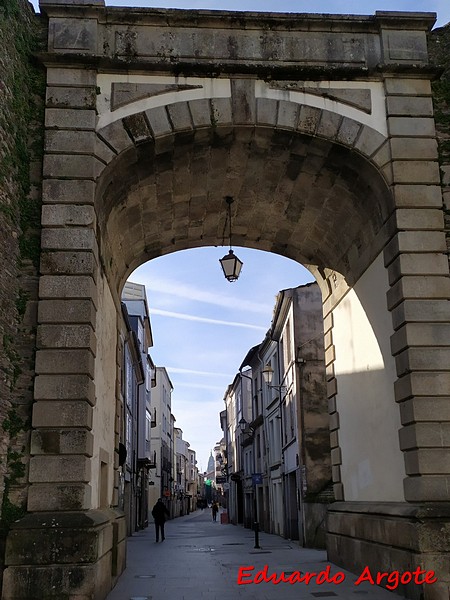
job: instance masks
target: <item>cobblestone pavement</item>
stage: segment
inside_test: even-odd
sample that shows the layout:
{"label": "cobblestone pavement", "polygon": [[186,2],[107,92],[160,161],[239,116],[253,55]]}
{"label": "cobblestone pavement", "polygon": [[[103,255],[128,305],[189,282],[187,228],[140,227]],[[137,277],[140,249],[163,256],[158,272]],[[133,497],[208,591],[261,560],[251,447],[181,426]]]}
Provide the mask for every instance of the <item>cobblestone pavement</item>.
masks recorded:
{"label": "cobblestone pavement", "polygon": [[[212,521],[209,509],[166,522],[166,540],[156,544],[153,525],[128,539],[127,568],[106,600],[233,600],[237,599],[256,600],[314,600],[318,598],[342,600],[398,600],[401,596],[365,582],[355,587],[356,576],[328,562],[324,551],[304,549],[292,542],[274,535],[260,533],[260,549],[254,549],[254,532],[242,527]],[[291,584],[287,582],[238,585],[239,568],[254,566],[253,576],[267,564],[267,574],[285,572],[286,576],[294,571],[318,573],[330,565],[331,576],[340,572],[346,576],[341,584],[329,583],[317,584],[314,579],[308,584],[301,582]]]}

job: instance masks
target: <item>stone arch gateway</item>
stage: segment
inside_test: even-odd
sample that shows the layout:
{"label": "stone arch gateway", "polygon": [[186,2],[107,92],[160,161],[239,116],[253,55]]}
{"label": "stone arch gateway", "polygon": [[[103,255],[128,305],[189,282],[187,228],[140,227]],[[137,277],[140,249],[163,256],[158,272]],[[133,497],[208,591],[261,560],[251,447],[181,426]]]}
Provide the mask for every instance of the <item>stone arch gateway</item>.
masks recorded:
{"label": "stone arch gateway", "polygon": [[[333,474],[336,502],[329,510],[328,547],[330,559],[351,569],[406,570],[419,566],[436,571],[439,581],[432,586],[407,588],[408,597],[430,600],[447,597],[449,588],[450,465],[449,283],[437,147],[435,138],[426,37],[435,17],[426,13],[378,13],[371,17],[269,14],[106,8],[101,0],[72,2],[40,0],[49,24],[48,50],[39,57],[47,69],[46,114],[38,342],[27,516],[15,524],[8,538],[3,600],[35,599],[35,588],[46,590],[47,598],[103,599],[123,569],[125,545],[123,520],[117,509],[117,418],[121,400],[117,380],[119,297],[125,279],[140,263],[176,250],[222,243],[224,195],[234,195],[235,244],[279,253],[306,265],[319,281],[323,296]],[[110,510],[99,507],[99,461],[108,464]]]}

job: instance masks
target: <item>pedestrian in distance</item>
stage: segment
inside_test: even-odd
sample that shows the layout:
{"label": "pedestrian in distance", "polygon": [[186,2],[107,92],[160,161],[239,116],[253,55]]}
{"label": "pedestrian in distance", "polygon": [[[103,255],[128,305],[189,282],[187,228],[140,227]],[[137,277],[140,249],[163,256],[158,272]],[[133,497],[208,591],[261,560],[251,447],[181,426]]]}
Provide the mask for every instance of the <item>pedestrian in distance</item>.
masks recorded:
{"label": "pedestrian in distance", "polygon": [[152,515],[154,519],[155,524],[156,542],[159,542],[159,535],[161,532],[161,542],[165,540],[165,535],[164,528],[166,516],[170,516],[169,512],[160,497],[152,509]]}
{"label": "pedestrian in distance", "polygon": [[217,502],[213,502],[212,507],[212,516],[214,523],[217,519],[217,516],[219,509],[218,503]]}

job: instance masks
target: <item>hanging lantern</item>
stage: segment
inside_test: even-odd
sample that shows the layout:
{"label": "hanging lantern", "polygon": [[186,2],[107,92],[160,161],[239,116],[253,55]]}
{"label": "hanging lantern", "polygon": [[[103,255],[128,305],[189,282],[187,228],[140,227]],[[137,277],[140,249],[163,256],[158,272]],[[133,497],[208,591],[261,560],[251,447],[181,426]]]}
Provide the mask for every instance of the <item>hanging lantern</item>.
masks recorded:
{"label": "hanging lantern", "polygon": [[228,254],[223,257],[220,261],[223,272],[225,277],[228,281],[233,282],[237,280],[240,274],[243,263],[234,253],[231,246],[232,229],[231,222],[231,205],[233,202],[233,198],[228,195],[225,199],[228,206],[229,238],[229,244],[230,248]]}

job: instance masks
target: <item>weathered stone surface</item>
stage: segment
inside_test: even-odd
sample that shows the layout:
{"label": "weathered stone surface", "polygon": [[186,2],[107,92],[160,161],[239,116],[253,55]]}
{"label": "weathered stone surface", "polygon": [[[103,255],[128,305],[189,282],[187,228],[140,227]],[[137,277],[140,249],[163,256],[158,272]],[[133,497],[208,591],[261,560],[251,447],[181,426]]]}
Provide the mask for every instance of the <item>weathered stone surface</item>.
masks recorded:
{"label": "weathered stone surface", "polygon": [[355,144],[355,148],[356,148],[363,154],[370,157],[382,146],[386,139],[383,135],[378,132],[367,126],[364,126]]}
{"label": "weathered stone surface", "polygon": [[408,136],[412,138],[415,137],[434,137],[435,131],[434,121],[432,118],[418,117],[413,118],[405,117],[390,117],[387,119],[389,134],[392,136],[399,136],[403,137]]}
{"label": "weathered stone surface", "polygon": [[436,160],[438,155],[437,143],[435,139],[431,138],[419,138],[414,140],[414,143],[411,143],[411,139],[406,137],[395,137],[390,140],[392,155],[393,160],[409,159],[432,160]]}
{"label": "weathered stone surface", "polygon": [[387,77],[385,81],[385,87],[388,94],[408,96],[412,96],[416,95],[421,96],[427,96],[431,95],[431,84],[429,80],[397,77]]}
{"label": "weathered stone surface", "polygon": [[392,286],[402,275],[440,275],[445,276],[448,272],[448,260],[444,254],[407,254],[405,253],[398,256],[389,266],[389,282]]}
{"label": "weathered stone surface", "polygon": [[342,120],[339,130],[335,139],[339,142],[349,146],[353,146],[357,138],[362,127],[362,125],[356,121],[352,120],[345,116]]}
{"label": "weathered stone surface", "polygon": [[107,142],[118,154],[132,145],[132,140],[125,129],[121,120],[120,121],[116,121],[102,128],[98,133],[99,137]]}
{"label": "weathered stone surface", "polygon": [[252,124],[255,122],[256,112],[256,104],[254,88],[254,82],[250,80],[240,79],[233,79],[231,83],[232,91],[232,112],[234,124]]}
{"label": "weathered stone surface", "polygon": [[[33,483],[30,487],[28,497],[28,510],[35,512],[58,511],[70,511],[87,510],[92,506],[91,491],[91,485],[84,483],[71,483],[65,482],[62,484]],[[65,556],[70,556],[67,552]]]}
{"label": "weathered stone surface", "polygon": [[397,329],[406,322],[428,322],[432,321],[445,323],[450,321],[450,303],[446,300],[406,300],[394,308],[392,315],[394,329]]}
{"label": "weathered stone surface", "polygon": [[405,459],[406,471],[408,475],[448,474],[448,465],[450,461],[450,449],[445,449],[428,448],[409,451],[405,454]]}
{"label": "weathered stone surface", "polygon": [[396,400],[399,401],[415,396],[426,396],[430,395],[441,396],[446,396],[448,392],[450,383],[450,372],[422,372],[416,371],[403,376],[395,382],[394,387]]}
{"label": "weathered stone surface", "polygon": [[401,161],[397,160],[392,162],[394,183],[404,183],[409,184],[413,183],[426,184],[440,184],[440,177],[439,166],[437,162],[427,161]]}
{"label": "weathered stone surface", "polygon": [[411,116],[430,117],[433,115],[433,106],[431,97],[419,97],[395,96],[387,97],[387,112],[389,116],[400,116],[413,117]]}
{"label": "weathered stone surface", "polygon": [[69,430],[57,430],[41,429],[32,432],[31,447],[31,452],[33,455],[76,454],[84,454],[87,456],[92,456],[93,450],[93,437],[92,433],[85,430],[79,430],[75,429]]}
{"label": "weathered stone surface", "polygon": [[396,356],[397,373],[399,376],[410,371],[424,371],[428,370],[433,371],[445,371],[450,370],[450,343],[449,347],[427,348],[422,347],[418,348],[411,347]]}
{"label": "weathered stone surface", "polygon": [[384,249],[385,263],[386,267],[401,253],[422,252],[441,253],[446,251],[446,247],[445,236],[443,232],[427,231],[409,231],[405,232],[399,232],[388,244]]}
{"label": "weathered stone surface", "polygon": [[437,397],[423,396],[405,400],[399,404],[402,423],[405,425],[416,422],[432,422],[436,421],[436,415],[438,415],[440,421],[450,421],[450,397],[446,396],[442,397]]}
{"label": "weathered stone surface", "polygon": [[87,86],[96,86],[97,80],[97,75],[96,70],[50,67],[52,68],[47,68],[47,84],[50,86],[56,85],[57,86],[78,86],[82,87]]}
{"label": "weathered stone surface", "polygon": [[46,92],[46,107],[51,108],[89,109],[95,109],[96,105],[96,91],[95,87],[86,87],[82,88],[70,87],[62,87],[48,86]]}
{"label": "weathered stone surface", "polygon": [[41,222],[43,226],[91,226],[95,226],[95,213],[94,208],[90,205],[80,205],[47,205],[43,206]]}
{"label": "weathered stone surface", "polygon": [[66,130],[74,129],[77,130],[95,130],[96,120],[96,115],[95,110],[67,109],[60,108],[47,108],[45,112],[45,124],[46,128],[52,129],[54,128]]}
{"label": "weathered stone surface", "polygon": [[73,325],[69,324],[62,326],[59,324],[41,324],[38,329],[37,344],[39,349],[52,348],[88,348],[95,356],[96,342],[96,338],[93,328],[87,324],[77,324]]}
{"label": "weathered stone surface", "polygon": [[173,127],[173,131],[181,131],[192,130],[193,126],[192,118],[190,113],[189,106],[187,102],[180,102],[178,103],[172,104],[167,107],[168,115]]}
{"label": "weathered stone surface", "polygon": [[390,310],[407,298],[446,299],[450,298],[450,278],[447,276],[404,276],[391,287],[387,294],[388,309]]}
{"label": "weathered stone surface", "polygon": [[447,346],[450,334],[450,324],[434,323],[408,323],[395,332],[391,338],[391,343],[392,353],[395,355],[408,346]]}
{"label": "weathered stone surface", "polygon": [[[78,427],[83,428],[92,429],[92,406],[84,401],[40,401],[34,404],[33,411],[33,427],[38,428]],[[37,477],[42,477],[34,480],[36,481],[57,481],[54,479],[48,479],[50,474],[45,475],[45,471],[50,467],[38,463],[42,467]],[[66,481],[77,481],[77,478],[72,475],[67,479],[60,479]],[[89,479],[81,479],[78,481],[89,481]],[[79,470],[78,475],[83,474]],[[87,472],[83,472],[85,476]]]}
{"label": "weathered stone surface", "polygon": [[45,298],[54,299],[58,298],[62,299],[67,298],[83,298],[92,299],[93,303],[97,306],[97,290],[93,278],[86,276],[68,276],[47,275],[40,277],[40,285],[39,290],[40,298],[45,299]]}
{"label": "weathered stone surface", "polygon": [[450,447],[450,422],[446,423],[416,423],[402,428],[399,433],[400,439],[400,445],[402,450],[408,450],[413,448],[444,447]]}
{"label": "weathered stone surface", "polygon": [[93,155],[94,153],[96,136],[94,131],[81,131],[59,130],[47,130],[45,137],[45,151],[52,153],[72,153]]}
{"label": "weathered stone surface", "polygon": [[54,180],[48,179],[43,182],[43,202],[53,204],[65,203],[76,204],[93,204],[95,193],[95,182],[87,180]]}
{"label": "weathered stone surface", "polygon": [[45,155],[43,171],[45,176],[51,178],[57,178],[90,179],[95,180],[101,172],[104,165],[93,156],[81,155],[57,154],[52,155]]}
{"label": "weathered stone surface", "polygon": [[78,228],[72,227],[70,228],[47,228],[42,231],[42,249],[47,250],[90,250],[97,253],[97,242],[95,232],[92,228]]}
{"label": "weathered stone surface", "polygon": [[38,318],[40,323],[90,323],[93,327],[95,323],[96,312],[94,304],[89,300],[40,300],[38,307]]}
{"label": "weathered stone surface", "polygon": [[413,208],[418,207],[430,208],[435,207],[437,208],[442,207],[442,191],[439,185],[424,185],[420,184],[414,185],[396,184],[394,189],[396,205],[400,208],[405,207],[409,207]]}
{"label": "weathered stone surface", "polygon": [[296,104],[281,100],[280,99],[279,104],[277,119],[277,126],[281,128],[290,129],[296,130],[300,111],[300,106]]}
{"label": "weathered stone surface", "polygon": [[29,479],[31,483],[36,482],[66,481],[71,482],[89,482],[91,473],[91,464],[89,460],[86,456],[78,455],[65,456],[35,456],[31,458]]}
{"label": "weathered stone surface", "polygon": [[209,127],[211,124],[211,109],[209,99],[202,99],[198,100],[190,101],[188,104],[194,128]]}
{"label": "weathered stone surface", "polygon": [[95,388],[93,380],[87,375],[69,375],[38,375],[35,379],[35,387],[34,396],[35,400],[87,400],[91,405],[95,405]]}
{"label": "weathered stone surface", "polygon": [[59,275],[90,275],[95,281],[97,277],[97,272],[98,266],[95,252],[71,251],[48,251],[41,254],[41,273],[44,275],[50,274]]}
{"label": "weathered stone surface", "polygon": [[431,475],[428,474],[417,477],[409,477],[404,480],[405,495],[405,499],[410,502],[419,502],[423,501],[436,502],[448,502],[448,492],[446,491],[450,485],[450,476],[438,475]]}
{"label": "weathered stone surface", "polygon": [[38,350],[36,353],[36,360],[35,369],[37,374],[88,374],[92,379],[94,376],[94,355],[87,350],[68,350],[61,349],[57,350]]}

